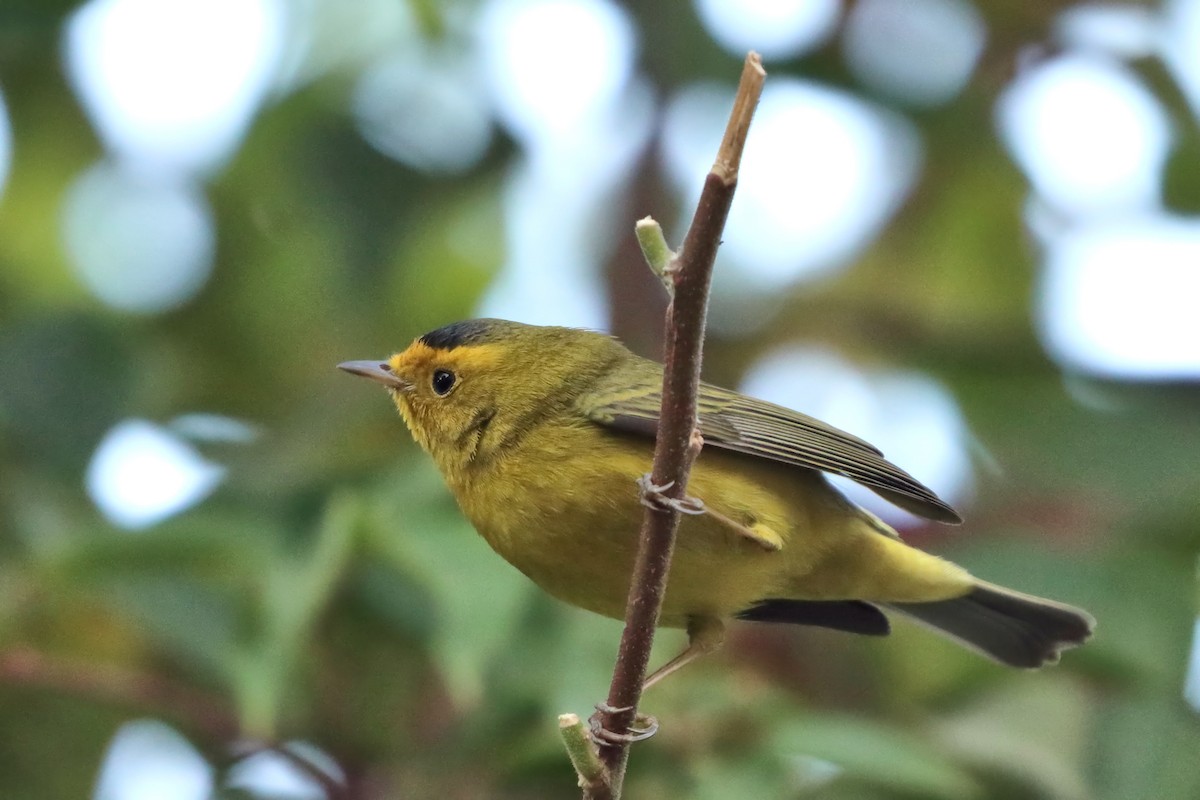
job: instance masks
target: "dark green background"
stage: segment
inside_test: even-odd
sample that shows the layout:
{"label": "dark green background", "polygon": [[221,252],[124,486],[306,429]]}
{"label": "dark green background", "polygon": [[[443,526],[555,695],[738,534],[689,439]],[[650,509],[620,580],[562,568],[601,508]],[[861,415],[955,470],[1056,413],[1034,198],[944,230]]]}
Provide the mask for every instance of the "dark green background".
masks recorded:
{"label": "dark green background", "polygon": [[[0,213],[0,796],[17,800],[88,796],[112,735],[126,719],[157,718],[174,725],[222,770],[234,763],[233,740],[308,740],[332,754],[350,777],[352,797],[572,797],[575,782],[554,731],[558,712],[586,713],[605,693],[620,626],[544,598],[472,533],[382,395],[332,369],[341,360],[382,355],[436,325],[467,316],[505,253],[499,187],[514,147],[500,140],[474,171],[450,180],[416,173],[376,153],[358,137],[346,108],[352,74],[334,73],[264,108],[235,159],[210,184],[219,240],[215,274],[197,299],[178,311],[141,318],[105,309],[74,280],[57,229],[65,187],[103,152],[62,76],[58,25],[70,2],[5,8],[0,16],[0,78],[14,129],[15,158]],[[914,113],[929,156],[917,190],[880,238],[837,279],[795,288],[778,320],[756,341],[709,341],[706,376],[732,384],[755,356],[778,342],[825,342],[858,361],[926,370],[949,388],[1000,471],[982,468],[964,528],[918,531],[913,539],[995,581],[1087,606],[1100,621],[1096,640],[1052,671],[1008,671],[907,625],[883,642],[818,631],[739,626],[724,651],[647,696],[663,732],[633,752],[628,797],[1012,798],[1200,797],[1200,731],[1180,692],[1192,633],[1200,505],[1196,467],[1200,430],[1196,386],[1078,382],[1108,409],[1081,407],[1036,341],[1030,320],[1038,267],[1019,220],[1028,188],[993,136],[992,109],[1023,46],[1043,41],[1060,3],[982,5],[990,33],[984,61],[964,94],[939,109]],[[247,420],[262,432],[253,444],[205,450],[231,470],[217,494],[194,509],[139,535],[110,528],[83,493],[82,472],[103,433],[127,416],[161,421],[200,409]],[[740,63],[709,41],[688,6],[632,3],[642,36],[641,67],[665,90],[703,76],[732,82]],[[674,220],[675,202],[649,159],[607,277],[619,291],[612,327],[638,350],[655,356],[662,299],[632,247],[632,220],[649,213]],[[1172,205],[1185,212],[1200,193],[1194,121],[1155,62],[1138,63],[1177,122],[1178,148],[1166,178]],[[817,78],[858,93],[835,44],[771,72]],[[469,215],[492,249],[473,262],[445,244],[446,226]],[[813,756],[840,766],[840,778],[803,788]],[[680,634],[666,633],[657,660],[679,647]]]}

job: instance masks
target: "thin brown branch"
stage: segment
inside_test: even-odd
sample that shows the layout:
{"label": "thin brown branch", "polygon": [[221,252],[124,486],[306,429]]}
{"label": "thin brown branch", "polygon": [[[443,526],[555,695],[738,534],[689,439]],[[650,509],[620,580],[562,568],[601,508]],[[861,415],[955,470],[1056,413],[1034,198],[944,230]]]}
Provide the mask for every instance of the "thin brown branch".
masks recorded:
{"label": "thin brown branch", "polygon": [[233,709],[221,698],[180,685],[160,676],[131,670],[121,667],[71,661],[49,655],[27,647],[14,647],[0,653],[0,684],[36,686],[135,708],[141,711],[173,717],[197,732],[214,741],[226,741],[237,735],[240,726]]}
{"label": "thin brown branch", "polygon": [[[682,248],[671,270],[676,292],[666,314],[663,397],[651,477],[655,486],[671,486],[663,494],[675,499],[684,499],[690,470],[700,448],[696,408],[708,299],[713,265],[735,189],[742,150],[765,77],[758,54],[751,53],[747,56],[728,126],[712,170],[708,176]],[[657,506],[645,512],[627,606],[625,622],[607,702],[614,711],[602,712],[600,722],[606,730],[623,733],[634,723],[665,588],[679,520],[678,511]],[[628,757],[628,744],[602,747],[601,755],[610,773],[611,796],[619,798]]]}

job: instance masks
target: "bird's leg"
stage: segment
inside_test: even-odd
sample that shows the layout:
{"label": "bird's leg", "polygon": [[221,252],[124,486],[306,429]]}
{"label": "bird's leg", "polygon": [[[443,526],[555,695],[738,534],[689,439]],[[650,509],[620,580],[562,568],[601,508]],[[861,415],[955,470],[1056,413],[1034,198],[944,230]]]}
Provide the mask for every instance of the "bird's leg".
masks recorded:
{"label": "bird's leg", "polygon": [[690,617],[688,623],[687,630],[689,641],[687,648],[649,676],[643,685],[643,692],[693,661],[718,649],[724,641],[724,625],[719,618],[711,617]]}
{"label": "bird's leg", "polygon": [[775,531],[764,525],[756,524],[752,526],[746,526],[710,508],[707,511],[709,517],[732,531],[736,534],[747,539],[765,550],[773,552],[783,549],[783,540]]}
{"label": "bird's leg", "polygon": [[[680,669],[692,661],[718,649],[724,640],[724,624],[716,617],[691,617],[688,622],[687,630],[689,638],[688,648],[654,672],[643,684],[643,692],[669,675]],[[614,708],[605,703],[598,703],[595,712],[589,720],[589,736],[598,746],[608,746],[638,742],[651,737],[658,731],[659,724],[656,718],[648,715],[638,714],[633,725],[624,733],[613,732],[603,727],[601,715],[628,711],[630,707]]]}
{"label": "bird's leg", "polygon": [[640,490],[639,499],[642,505],[658,510],[671,509],[683,514],[696,516],[707,515],[726,528],[768,551],[777,551],[782,549],[783,541],[776,532],[764,526],[745,526],[707,506],[701,499],[695,497],[673,498],[665,496],[664,492],[674,486],[673,482],[660,486],[653,483],[649,474],[644,474],[637,481]]}

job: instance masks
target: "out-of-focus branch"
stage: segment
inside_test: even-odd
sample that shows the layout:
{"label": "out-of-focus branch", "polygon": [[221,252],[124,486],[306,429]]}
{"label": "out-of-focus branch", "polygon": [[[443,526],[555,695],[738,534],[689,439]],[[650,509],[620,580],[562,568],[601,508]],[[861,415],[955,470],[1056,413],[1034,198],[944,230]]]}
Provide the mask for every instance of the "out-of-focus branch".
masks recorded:
{"label": "out-of-focus branch", "polygon": [[238,735],[240,725],[234,710],[221,698],[179,685],[160,676],[135,671],[120,667],[71,661],[51,656],[27,647],[14,647],[0,653],[0,684],[36,686],[136,708],[140,711],[172,717],[213,741],[229,741]]}
{"label": "out-of-focus branch", "polygon": [[223,746],[233,742],[228,754],[237,760],[265,750],[279,754],[318,783],[330,800],[340,800],[351,796],[345,782],[331,775],[285,745],[273,743],[237,739],[241,728],[236,712],[224,698],[195,690],[160,676],[116,666],[74,661],[50,655],[28,647],[18,646],[0,652],[0,685],[32,686],[131,708],[139,712],[172,719],[211,742]]}

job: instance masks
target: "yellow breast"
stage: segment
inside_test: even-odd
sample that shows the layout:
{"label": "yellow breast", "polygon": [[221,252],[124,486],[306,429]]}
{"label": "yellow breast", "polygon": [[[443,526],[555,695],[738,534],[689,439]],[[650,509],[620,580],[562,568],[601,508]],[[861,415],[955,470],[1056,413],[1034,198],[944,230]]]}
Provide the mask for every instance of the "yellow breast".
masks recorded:
{"label": "yellow breast", "polygon": [[[613,433],[583,421],[565,429],[556,425],[552,435],[532,430],[516,450],[451,484],[466,515],[497,552],[551,594],[567,602],[615,618],[623,617],[642,516],[635,479],[650,469],[653,443]],[[780,551],[769,552],[704,515],[682,518],[662,619],[664,625],[683,626],[688,615],[729,616],[767,597],[797,596],[797,579],[812,573],[847,541],[846,527],[865,528],[851,508],[814,472],[776,467],[768,462],[714,450],[705,450],[694,467],[688,493],[741,525],[761,525],[777,533],[784,545]]]}

